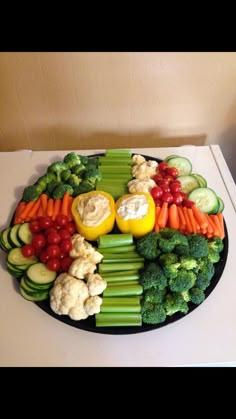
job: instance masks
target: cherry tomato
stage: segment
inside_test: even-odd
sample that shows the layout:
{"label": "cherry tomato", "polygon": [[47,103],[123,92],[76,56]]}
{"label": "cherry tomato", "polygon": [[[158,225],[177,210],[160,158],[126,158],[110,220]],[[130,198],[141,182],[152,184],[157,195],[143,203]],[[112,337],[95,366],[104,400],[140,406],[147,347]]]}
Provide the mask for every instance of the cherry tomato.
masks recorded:
{"label": "cherry tomato", "polygon": [[62,259],[68,256],[68,253],[66,252],[62,252],[60,248],[60,259]]}
{"label": "cherry tomato", "polygon": [[42,230],[46,230],[51,227],[52,227],[53,223],[52,219],[49,217],[42,217],[41,219],[40,217],[39,223]]}
{"label": "cherry tomato", "polygon": [[52,271],[59,271],[59,270],[61,266],[61,261],[57,258],[49,258],[46,264],[47,268]]}
{"label": "cherry tomato", "polygon": [[183,203],[184,207],[191,208],[195,205],[195,202],[192,201],[187,199],[188,200],[184,200]]}
{"label": "cherry tomato", "polygon": [[59,244],[61,242],[61,238],[58,232],[50,232],[47,236],[47,240],[49,244]]}
{"label": "cherry tomato", "polygon": [[182,194],[179,192],[177,192],[173,194],[173,203],[177,205],[178,206],[180,206],[182,204],[183,200]]}
{"label": "cherry tomato", "polygon": [[27,258],[27,257],[31,257],[31,256],[35,255],[36,251],[34,246],[31,244],[27,244],[25,245],[21,248],[21,252],[23,256]]}
{"label": "cherry tomato", "polygon": [[72,248],[72,244],[71,240],[63,240],[60,245],[60,248],[62,252],[69,253]]}
{"label": "cherry tomato", "polygon": [[168,164],[166,162],[162,162],[158,164],[158,168],[159,172],[165,172],[168,167]]}
{"label": "cherry tomato", "polygon": [[67,226],[69,222],[68,217],[62,214],[61,214],[57,216],[56,221],[57,226],[62,227],[63,227]]}
{"label": "cherry tomato", "polygon": [[161,187],[155,186],[157,187],[153,187],[151,190],[151,194],[154,200],[160,198],[161,198],[161,197],[163,193],[163,191]]}
{"label": "cherry tomato", "polygon": [[181,192],[182,198],[183,196],[183,201],[184,201],[188,199],[188,195],[186,194],[187,193]]}
{"label": "cherry tomato", "polygon": [[57,235],[58,231],[56,227],[51,227],[49,228],[45,231],[46,236],[47,236],[51,233],[56,233]]}
{"label": "cherry tomato", "polygon": [[156,181],[154,182],[158,184],[159,181],[163,179],[162,175],[160,173],[156,173],[158,174],[154,175],[153,180]]}
{"label": "cherry tomato", "polygon": [[169,184],[174,181],[174,177],[169,175],[165,175],[164,178],[164,179],[168,180]]}
{"label": "cherry tomato", "polygon": [[39,233],[41,230],[40,224],[38,220],[34,220],[36,221],[31,221],[29,225],[29,228],[32,233]]}
{"label": "cherry tomato", "polygon": [[170,191],[173,193],[181,192],[181,184],[176,182],[172,182],[169,186],[170,187]]}
{"label": "cherry tomato", "polygon": [[42,250],[39,255],[39,258],[42,263],[46,264],[49,258],[46,250]]}
{"label": "cherry tomato", "polygon": [[162,197],[162,201],[167,203],[169,204],[173,202],[173,195],[171,193],[167,192],[163,193]]}
{"label": "cherry tomato", "polygon": [[60,248],[59,246],[55,244],[50,244],[52,245],[47,246],[46,251],[49,258],[58,257],[60,257]]}
{"label": "cherry tomato", "polygon": [[159,181],[158,186],[160,186],[162,188],[164,186],[168,186],[169,185],[169,181],[166,179],[161,179],[163,180]]}
{"label": "cherry tomato", "polygon": [[72,259],[72,258],[68,256],[64,258],[61,261],[61,267],[63,272],[68,272],[69,268],[72,263],[74,259]]}
{"label": "cherry tomato", "polygon": [[163,192],[163,193],[168,192],[170,192],[170,188],[169,185],[163,185],[161,188]]}
{"label": "cherry tomato", "polygon": [[174,178],[178,177],[179,176],[179,172],[177,168],[173,167],[169,167],[166,169],[166,173]]}
{"label": "cherry tomato", "polygon": [[77,230],[75,224],[71,222],[69,223],[65,226],[65,228],[70,234],[71,235],[75,234]]}
{"label": "cherry tomato", "polygon": [[59,229],[59,234],[61,238],[61,240],[69,240],[71,236],[69,232],[67,232],[69,231],[65,229],[61,229],[60,231]]}
{"label": "cherry tomato", "polygon": [[32,245],[36,248],[34,249],[42,249],[46,244],[46,239],[44,235],[42,234],[37,234],[33,237],[32,241]]}

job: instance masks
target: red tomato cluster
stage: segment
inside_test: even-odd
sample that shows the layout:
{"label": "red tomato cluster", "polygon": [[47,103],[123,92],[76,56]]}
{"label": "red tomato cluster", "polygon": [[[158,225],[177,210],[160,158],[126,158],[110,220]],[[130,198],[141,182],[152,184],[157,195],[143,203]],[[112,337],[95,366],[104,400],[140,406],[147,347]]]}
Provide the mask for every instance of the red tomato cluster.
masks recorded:
{"label": "red tomato cluster", "polygon": [[195,203],[189,200],[187,194],[181,191],[181,182],[176,179],[179,174],[177,168],[172,167],[168,167],[168,163],[163,162],[158,165],[158,173],[152,178],[158,186],[152,187],[151,194],[155,202],[156,206],[161,206],[163,202],[170,204],[175,204],[178,206],[185,206],[191,208]]}
{"label": "red tomato cluster", "polygon": [[24,257],[30,257],[34,255],[38,256],[41,262],[45,263],[48,269],[52,271],[58,271],[67,272],[73,260],[69,255],[69,253],[72,248],[71,236],[77,231],[74,223],[69,221],[67,216],[62,215],[58,215],[54,223],[50,217],[41,217],[40,219],[30,222],[29,226],[30,230],[33,234],[32,242],[23,246],[21,250]]}

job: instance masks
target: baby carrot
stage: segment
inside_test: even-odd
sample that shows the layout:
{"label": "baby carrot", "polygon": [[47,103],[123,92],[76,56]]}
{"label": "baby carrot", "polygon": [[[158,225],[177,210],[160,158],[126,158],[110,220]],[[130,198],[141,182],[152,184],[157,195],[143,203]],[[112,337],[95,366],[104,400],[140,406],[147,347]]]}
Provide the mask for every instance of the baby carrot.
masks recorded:
{"label": "baby carrot", "polygon": [[179,207],[178,205],[177,209],[179,217],[179,228],[181,232],[184,231],[185,231],[186,227],[186,223],[182,207]]}
{"label": "baby carrot", "polygon": [[19,224],[21,222],[20,213],[22,213],[23,210],[26,204],[26,203],[22,201],[22,202],[19,203],[16,209],[15,214],[14,220],[14,224]]}
{"label": "baby carrot", "polygon": [[165,228],[167,223],[168,217],[168,204],[167,202],[163,202],[161,208],[161,209],[158,216],[158,224],[160,228]]}
{"label": "baby carrot", "polygon": [[178,231],[180,225],[178,212],[176,204],[171,204],[168,210],[169,213],[168,214],[169,224],[170,228],[177,229]]}
{"label": "baby carrot", "polygon": [[68,211],[68,219],[70,223],[73,219],[72,216],[72,214],[71,209],[74,198],[70,196],[69,196]]}
{"label": "baby carrot", "polygon": [[31,219],[36,215],[41,203],[41,200],[39,199],[36,201],[35,201],[33,206],[29,212],[28,215],[29,218]]}
{"label": "baby carrot", "polygon": [[160,228],[158,222],[158,218],[161,208],[160,206],[156,206],[155,211],[156,218],[155,222],[154,229],[155,232],[159,232]]}
{"label": "baby carrot", "polygon": [[61,205],[61,199],[55,199],[53,212],[52,219],[54,222],[56,219],[56,218],[60,211]]}
{"label": "baby carrot", "polygon": [[41,200],[43,211],[43,216],[46,216],[47,214],[47,208],[48,196],[46,194],[42,194],[40,198]]}
{"label": "baby carrot", "polygon": [[60,213],[66,216],[68,216],[68,212],[69,198],[69,194],[70,193],[66,192],[63,197],[62,200],[61,212]]}
{"label": "baby carrot", "polygon": [[219,220],[222,239],[225,237],[225,232],[224,225],[223,216],[222,212],[220,212],[216,214]]}
{"label": "baby carrot", "polygon": [[50,217],[52,217],[53,216],[54,202],[53,198],[49,198],[51,199],[48,199],[47,206],[47,210],[46,215]]}
{"label": "baby carrot", "polygon": [[196,206],[195,204],[192,208],[192,209],[194,216],[198,223],[201,229],[205,229],[207,228],[207,224],[208,224],[205,217],[205,214],[199,210]]}
{"label": "baby carrot", "polygon": [[20,218],[24,221],[25,221],[29,214],[29,213],[34,205],[35,203],[35,201],[29,201],[25,206],[21,214]]}

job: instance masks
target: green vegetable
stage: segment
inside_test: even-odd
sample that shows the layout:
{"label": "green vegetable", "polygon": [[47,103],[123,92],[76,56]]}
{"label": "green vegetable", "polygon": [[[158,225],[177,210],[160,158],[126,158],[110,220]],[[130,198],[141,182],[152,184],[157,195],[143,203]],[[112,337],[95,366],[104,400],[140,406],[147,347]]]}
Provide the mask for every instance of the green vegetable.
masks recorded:
{"label": "green vegetable", "polygon": [[122,271],[137,270],[143,268],[144,264],[143,262],[133,262],[129,263],[108,263],[106,264],[100,263],[98,269],[99,273],[102,274],[105,272],[111,272]]}
{"label": "green vegetable", "polygon": [[193,288],[189,290],[190,300],[192,302],[197,305],[201,304],[205,299],[205,295],[203,290],[199,288],[195,287],[193,287]]}
{"label": "green vegetable", "polygon": [[22,200],[27,203],[31,201],[35,201],[39,198],[40,194],[37,190],[36,186],[32,185],[25,188],[23,192]]}
{"label": "green vegetable", "polygon": [[156,288],[152,287],[153,288],[150,288],[144,292],[143,301],[145,301],[157,304],[163,303],[164,299],[166,295],[166,288],[160,290]]}
{"label": "green vegetable", "polygon": [[169,280],[169,287],[172,292],[181,292],[186,291],[193,287],[193,284],[194,286],[196,280],[196,276],[192,271],[188,271],[183,269],[179,269],[176,277]]}
{"label": "green vegetable", "polygon": [[79,186],[82,180],[76,175],[75,174],[71,174],[67,181],[67,182],[73,189]]}
{"label": "green vegetable", "polygon": [[141,257],[138,253],[134,252],[133,253],[119,254],[104,254],[104,259],[103,257],[102,263],[109,263],[124,262],[128,263],[129,262],[144,262],[144,258]]}
{"label": "green vegetable", "polygon": [[132,245],[133,243],[133,238],[132,234],[110,234],[108,235],[101,235],[98,239],[97,244],[98,242],[98,248],[116,248],[119,246],[123,246]]}
{"label": "green vegetable", "polygon": [[219,253],[223,250],[224,246],[223,241],[220,237],[216,236],[212,237],[214,238],[208,239],[208,245],[209,249],[213,250],[214,251]]}
{"label": "green vegetable", "polygon": [[208,242],[206,238],[205,240],[205,237],[199,234],[189,234],[186,236],[188,241],[189,247],[189,256],[191,256],[196,259],[201,258],[208,256],[209,251],[208,246]]}
{"label": "green vegetable", "polygon": [[157,303],[157,304],[146,301],[145,300],[142,304],[141,310],[143,323],[152,324],[158,324],[164,322],[166,319],[166,313],[163,305]]}
{"label": "green vegetable", "polygon": [[141,309],[140,298],[135,296],[133,297],[107,297],[103,298],[103,300],[101,308],[101,313],[104,312],[112,313],[119,312],[128,313],[133,312],[140,313]]}
{"label": "green vegetable", "polygon": [[81,163],[81,160],[79,155],[78,155],[74,152],[69,152],[64,158],[64,160],[63,160],[66,165],[66,168],[71,169],[72,167],[77,165]]}
{"label": "green vegetable", "polygon": [[126,149],[106,149],[105,154],[106,157],[123,157],[130,158],[132,154],[130,150]]}
{"label": "green vegetable", "polygon": [[118,271],[114,272],[103,273],[102,276],[102,277],[108,284],[118,281],[124,281],[124,282],[132,280],[139,280],[140,276],[141,275],[137,272],[139,271]]}
{"label": "green vegetable", "polygon": [[203,290],[204,291],[209,285],[213,276],[214,276],[215,270],[213,263],[207,258],[202,258],[199,262],[199,268],[196,274],[197,277],[196,280],[195,286]]}
{"label": "green vegetable", "polygon": [[191,270],[197,267],[198,262],[197,261],[197,260],[192,257],[186,256],[182,256],[179,258],[180,266],[180,267],[187,270]]}
{"label": "green vegetable", "polygon": [[118,254],[126,253],[135,251],[136,250],[136,246],[134,245],[125,245],[123,246],[119,246],[108,248],[109,247],[102,248],[104,247],[99,246],[99,251],[101,254],[106,255],[107,253]]}
{"label": "green vegetable", "polygon": [[177,292],[173,292],[173,293],[167,295],[164,303],[165,309],[167,316],[171,316],[177,312],[181,312],[185,314],[187,314],[189,310],[189,308],[187,302],[186,302],[181,294]]}
{"label": "green vegetable", "polygon": [[65,193],[68,192],[70,196],[73,195],[73,189],[70,185],[66,184],[62,184],[58,186],[53,191],[53,199],[62,199]]}
{"label": "green vegetable", "polygon": [[84,176],[86,169],[86,168],[83,164],[79,164],[73,167],[72,168],[71,170],[73,174],[74,174],[81,178]]}
{"label": "green vegetable", "polygon": [[142,295],[143,291],[143,289],[142,285],[138,284],[130,285],[123,284],[121,285],[113,286],[109,286],[104,290],[103,295],[104,297],[129,296]]}
{"label": "green vegetable", "polygon": [[96,323],[96,327],[110,327],[129,326],[141,326],[142,324],[142,318],[140,313],[99,313],[95,315]]}
{"label": "green vegetable", "polygon": [[220,254],[216,251],[215,251],[211,248],[209,248],[209,251],[208,258],[212,263],[216,263],[219,262],[220,258]]}
{"label": "green vegetable", "polygon": [[74,197],[80,194],[89,192],[94,190],[95,189],[94,185],[93,185],[87,180],[83,180],[79,185],[74,188],[74,193],[73,195]]}
{"label": "green vegetable", "polygon": [[67,169],[67,165],[65,163],[61,162],[56,162],[52,164],[48,167],[48,173],[52,173],[52,174],[56,175],[56,178],[59,183],[62,179],[61,178],[61,173],[65,170]]}
{"label": "green vegetable", "polygon": [[93,185],[95,186],[98,181],[102,179],[102,172],[97,168],[96,167],[92,168],[86,169],[85,176],[84,174],[84,179],[88,181]]}
{"label": "green vegetable", "polygon": [[148,262],[145,266],[140,273],[140,281],[144,289],[145,290],[146,290],[153,287],[160,290],[164,289],[167,285],[167,280],[163,272],[161,267],[156,263],[152,262]]}
{"label": "green vegetable", "polygon": [[154,232],[150,232],[144,236],[140,239],[138,239],[136,244],[136,248],[139,254],[148,260],[153,260],[157,258],[161,253],[160,249],[158,248],[158,244],[161,237],[159,233]]}
{"label": "green vegetable", "polygon": [[71,170],[69,169],[64,170],[61,174],[61,177],[62,181],[67,182],[67,181],[69,178],[71,174]]}
{"label": "green vegetable", "polygon": [[53,193],[53,192],[56,188],[57,186],[62,185],[62,183],[56,180],[55,180],[51,182],[47,185],[46,193],[47,192],[51,197]]}

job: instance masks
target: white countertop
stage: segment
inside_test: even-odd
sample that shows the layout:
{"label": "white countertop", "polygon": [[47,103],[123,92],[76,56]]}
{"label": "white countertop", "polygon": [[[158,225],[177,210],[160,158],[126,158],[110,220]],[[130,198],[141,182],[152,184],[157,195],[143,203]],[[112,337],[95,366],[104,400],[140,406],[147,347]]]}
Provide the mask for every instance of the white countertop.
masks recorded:
{"label": "white countertop", "polygon": [[[236,188],[221,152],[218,146],[182,146],[184,147],[133,149],[133,152],[161,158],[171,154],[181,155],[190,159],[193,165],[193,172],[202,174],[207,180],[209,185],[223,200],[225,204],[224,216],[228,230],[229,248],[227,262],[222,276],[216,287],[204,303],[182,319],[171,324],[149,332],[127,335],[109,335],[87,332],[70,326],[53,318],[33,303],[27,302],[19,295],[17,282],[5,271],[5,253],[0,250],[0,366],[158,366],[221,365],[236,365],[236,288],[235,267],[236,241],[235,235],[236,215]],[[43,174],[49,164],[63,157],[68,151],[33,152],[28,150],[0,153],[1,203],[0,229],[7,227],[25,186],[34,182]],[[81,154],[88,155],[105,150],[74,150]]]}

